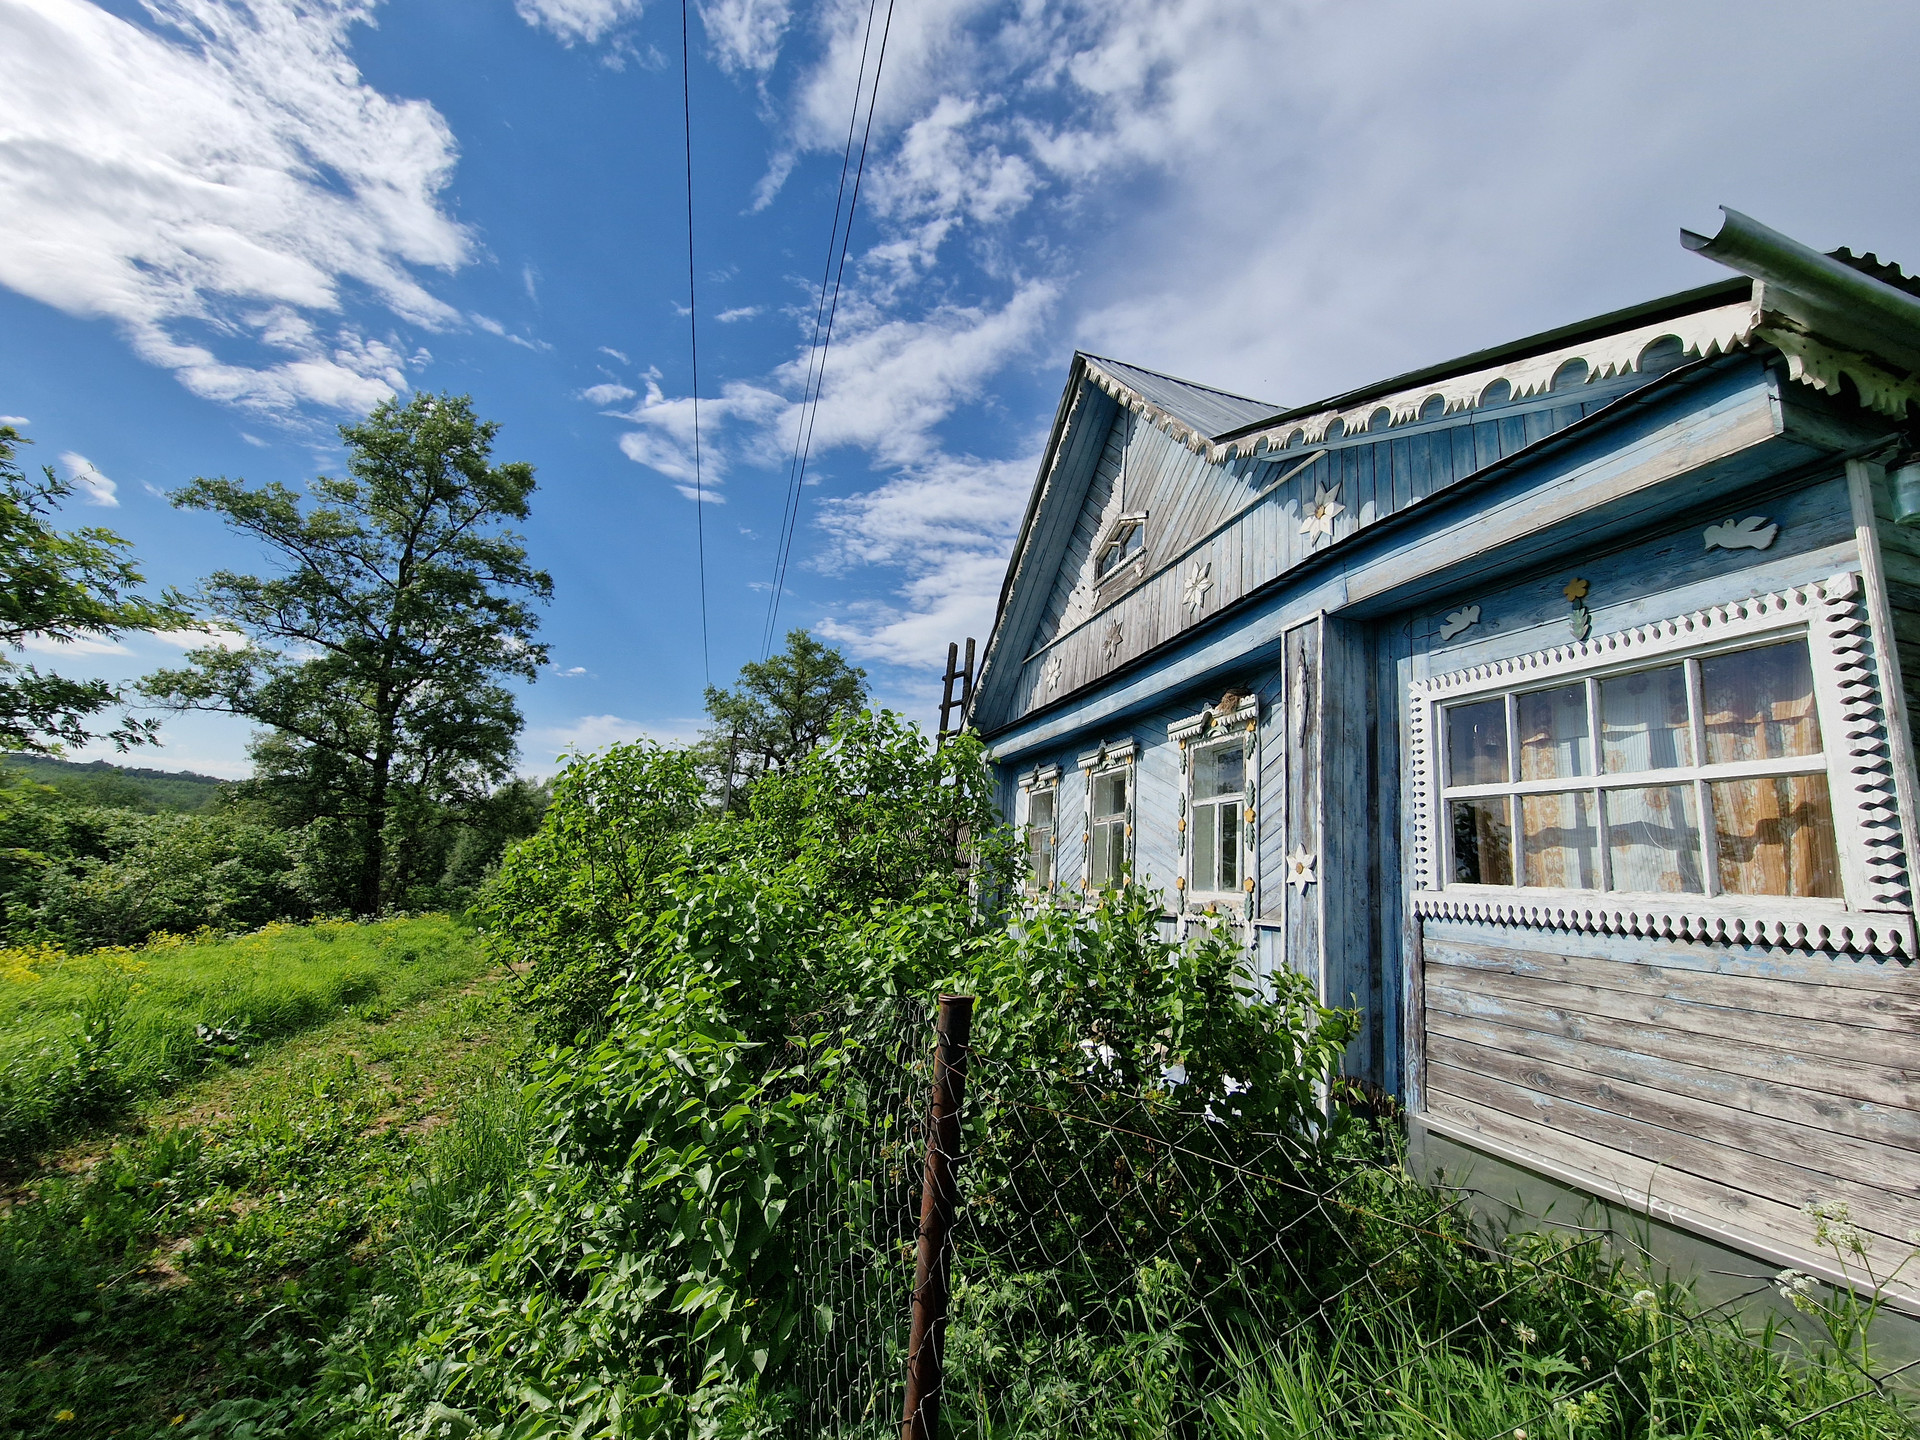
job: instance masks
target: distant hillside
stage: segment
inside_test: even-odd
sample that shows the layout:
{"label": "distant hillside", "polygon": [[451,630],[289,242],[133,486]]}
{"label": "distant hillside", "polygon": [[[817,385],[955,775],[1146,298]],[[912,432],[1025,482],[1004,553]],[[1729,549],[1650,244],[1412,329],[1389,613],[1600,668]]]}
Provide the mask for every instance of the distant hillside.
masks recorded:
{"label": "distant hillside", "polygon": [[83,803],[153,813],[166,812],[189,813],[206,808],[228,782],[213,777],[189,772],[172,772],[115,765],[105,761],[75,762],[18,754],[0,754],[0,766],[26,774],[32,780],[55,788],[70,799]]}

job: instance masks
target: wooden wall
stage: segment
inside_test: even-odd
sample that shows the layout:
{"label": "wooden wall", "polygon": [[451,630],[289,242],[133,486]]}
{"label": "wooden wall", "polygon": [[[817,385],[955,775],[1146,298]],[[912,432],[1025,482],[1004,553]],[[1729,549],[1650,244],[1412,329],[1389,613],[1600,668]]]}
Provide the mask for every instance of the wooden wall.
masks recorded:
{"label": "wooden wall", "polygon": [[1905,1252],[1920,1221],[1920,968],[1892,961],[1477,927],[1430,920],[1423,935],[1425,1107],[1429,1115],[1508,1150],[1517,1149],[1614,1183],[1614,1198],[1645,1199],[1646,1192],[1697,1217],[1802,1250],[1812,1249],[1811,1227],[1800,1207],[1816,1202],[1846,1202],[1884,1266]]}

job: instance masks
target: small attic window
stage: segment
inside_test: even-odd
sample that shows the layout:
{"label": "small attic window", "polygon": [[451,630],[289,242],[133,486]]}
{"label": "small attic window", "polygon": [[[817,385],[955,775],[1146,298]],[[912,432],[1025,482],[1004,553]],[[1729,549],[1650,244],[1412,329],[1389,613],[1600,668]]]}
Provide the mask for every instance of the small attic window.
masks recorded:
{"label": "small attic window", "polygon": [[1116,523],[1099,549],[1096,564],[1096,578],[1104,579],[1144,553],[1146,515],[1125,515]]}

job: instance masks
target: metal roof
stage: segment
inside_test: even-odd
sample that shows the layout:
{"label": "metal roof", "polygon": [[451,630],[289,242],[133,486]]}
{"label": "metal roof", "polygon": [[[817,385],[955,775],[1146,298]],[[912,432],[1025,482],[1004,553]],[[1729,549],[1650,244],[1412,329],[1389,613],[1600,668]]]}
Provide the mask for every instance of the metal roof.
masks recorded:
{"label": "metal roof", "polygon": [[1281,407],[1087,352],[1089,358],[1142,398],[1209,438],[1246,426],[1275,413]]}

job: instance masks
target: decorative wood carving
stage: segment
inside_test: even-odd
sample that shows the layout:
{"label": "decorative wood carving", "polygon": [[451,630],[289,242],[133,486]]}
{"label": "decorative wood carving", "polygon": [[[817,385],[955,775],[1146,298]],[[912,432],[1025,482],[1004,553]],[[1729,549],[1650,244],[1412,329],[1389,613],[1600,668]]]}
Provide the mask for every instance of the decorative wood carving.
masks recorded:
{"label": "decorative wood carving", "polygon": [[1302,893],[1317,880],[1317,855],[1309,852],[1303,847],[1297,846],[1287,857],[1286,883]]}
{"label": "decorative wood carving", "polygon": [[1214,586],[1211,562],[1194,561],[1183,587],[1183,601],[1191,616],[1196,615],[1204,605],[1206,593]]}
{"label": "decorative wood carving", "polygon": [[1479,622],[1483,608],[1478,604],[1472,604],[1447,615],[1438,635],[1439,640],[1443,642],[1451,640]]}
{"label": "decorative wood carving", "polygon": [[1337,482],[1329,488],[1323,484],[1319,485],[1314,500],[1309,504],[1303,504],[1303,517],[1300,527],[1300,533],[1311,537],[1310,544],[1317,545],[1320,540],[1331,538],[1336,517],[1347,508],[1337,500],[1343,482]]}
{"label": "decorative wood carving", "polygon": [[[1658,622],[1443,674],[1410,684],[1408,775],[1413,791],[1414,910],[1421,916],[1614,933],[1915,956],[1913,890],[1896,797],[1888,718],[1860,575],[1847,571],[1821,583],[1751,597]],[[1825,736],[1827,772],[1846,873],[1847,902],[1769,897],[1653,897],[1585,891],[1448,889],[1440,872],[1439,791],[1434,732],[1436,707],[1444,701],[1692,650],[1714,641],[1806,633],[1824,718],[1839,718]]]}
{"label": "decorative wood carving", "polygon": [[1744,549],[1765,550],[1769,548],[1778,534],[1779,526],[1763,516],[1754,515],[1738,521],[1729,519],[1721,523],[1707,526],[1703,536],[1705,549],[1720,548],[1731,550]]}

